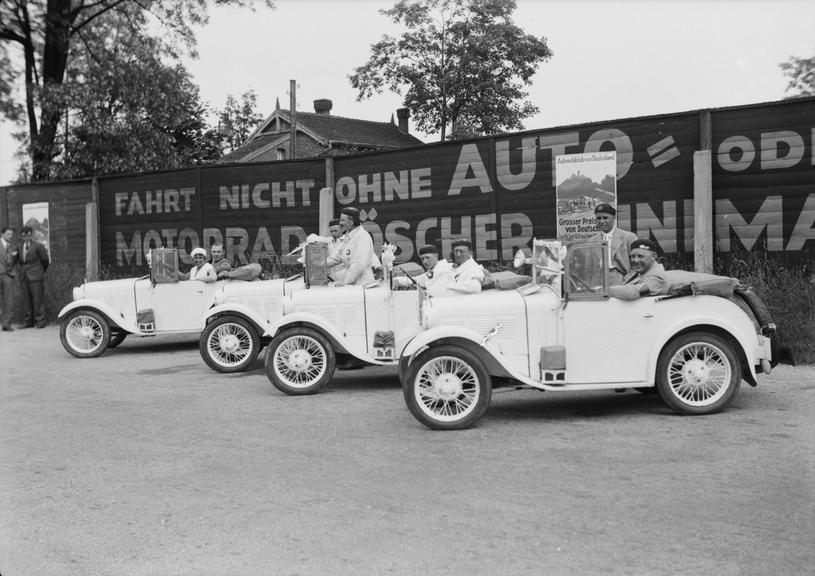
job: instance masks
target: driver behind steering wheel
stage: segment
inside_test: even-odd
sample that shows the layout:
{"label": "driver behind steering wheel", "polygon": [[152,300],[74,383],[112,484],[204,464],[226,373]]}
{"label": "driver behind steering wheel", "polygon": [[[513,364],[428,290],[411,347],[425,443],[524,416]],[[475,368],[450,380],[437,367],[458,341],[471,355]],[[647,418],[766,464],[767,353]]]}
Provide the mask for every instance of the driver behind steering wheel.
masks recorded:
{"label": "driver behind steering wheel", "polygon": [[415,283],[425,289],[428,289],[436,285],[443,285],[449,280],[452,273],[452,265],[445,259],[439,259],[439,250],[433,245],[428,244],[419,248],[419,253],[422,264],[426,271],[412,279],[407,276],[393,276],[393,287],[397,289],[410,287]]}

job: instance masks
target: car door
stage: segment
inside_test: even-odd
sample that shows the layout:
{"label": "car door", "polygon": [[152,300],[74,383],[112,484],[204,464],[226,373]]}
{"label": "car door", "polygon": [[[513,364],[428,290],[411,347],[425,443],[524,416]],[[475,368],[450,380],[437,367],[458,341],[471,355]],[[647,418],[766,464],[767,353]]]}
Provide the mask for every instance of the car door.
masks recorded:
{"label": "car door", "polygon": [[152,288],[152,305],[155,321],[156,332],[191,331],[197,331],[202,329],[202,317],[213,301],[220,282],[216,283],[206,283],[194,280],[175,283],[155,284]]}
{"label": "car door", "polygon": [[564,343],[566,351],[566,379],[569,384],[592,383],[622,383],[641,382],[647,378],[646,371],[649,349],[655,335],[657,302],[652,296],[632,301],[625,301],[616,299],[569,302],[564,311]]}

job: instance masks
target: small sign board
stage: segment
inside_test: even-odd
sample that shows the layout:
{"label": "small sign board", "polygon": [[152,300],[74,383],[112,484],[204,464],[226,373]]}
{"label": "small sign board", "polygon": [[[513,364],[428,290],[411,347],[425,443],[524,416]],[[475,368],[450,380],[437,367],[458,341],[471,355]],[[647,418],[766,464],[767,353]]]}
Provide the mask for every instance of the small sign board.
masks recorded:
{"label": "small sign board", "polygon": [[617,202],[616,183],[616,151],[564,155],[556,156],[557,235],[560,241],[570,241],[587,240],[597,232],[593,209],[600,203],[607,203],[616,207]]}

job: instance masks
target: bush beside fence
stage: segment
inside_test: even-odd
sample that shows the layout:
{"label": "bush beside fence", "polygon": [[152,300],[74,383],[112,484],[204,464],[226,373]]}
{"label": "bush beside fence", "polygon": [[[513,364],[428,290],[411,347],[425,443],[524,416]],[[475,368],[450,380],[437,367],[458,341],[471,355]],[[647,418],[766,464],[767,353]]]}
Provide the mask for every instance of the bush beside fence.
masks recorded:
{"label": "bush beside fence", "polygon": [[815,364],[815,273],[812,262],[788,259],[783,256],[765,252],[720,254],[713,263],[717,273],[737,278],[751,287],[762,299],[767,306],[778,328],[778,334],[781,345],[789,347],[795,362],[801,364]]}

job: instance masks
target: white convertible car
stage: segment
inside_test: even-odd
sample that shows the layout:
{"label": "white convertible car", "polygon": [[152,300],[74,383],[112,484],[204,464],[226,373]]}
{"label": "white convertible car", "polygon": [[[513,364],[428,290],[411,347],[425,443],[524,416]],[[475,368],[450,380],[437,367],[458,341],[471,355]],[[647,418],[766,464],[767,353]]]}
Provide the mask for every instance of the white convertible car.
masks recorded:
{"label": "white convertible car", "polygon": [[[230,362],[229,351],[246,339],[242,334],[259,335],[262,344],[268,343],[265,364],[267,376],[275,387],[287,394],[301,395],[318,393],[330,382],[337,367],[354,368],[370,365],[397,365],[403,348],[421,329],[419,322],[419,295],[417,291],[392,291],[387,271],[385,280],[372,282],[369,286],[333,286],[329,280],[326,262],[326,245],[318,241],[304,244],[304,279],[300,279],[296,289],[290,289],[288,284],[277,293],[284,294],[277,302],[280,312],[276,318],[259,313],[255,307],[239,303],[234,297],[222,302],[216,298],[215,305],[206,312],[206,326],[201,334],[200,350],[207,363],[217,369],[218,365]],[[386,246],[382,260],[388,272],[393,260],[392,247]],[[236,338],[233,346],[228,342],[234,333]]]}
{"label": "white convertible car", "polygon": [[[265,324],[275,321],[282,316],[281,300],[286,292],[304,287],[302,278],[268,280],[248,282],[240,279],[227,279],[212,283],[196,281],[177,281],[177,252],[173,249],[153,250],[150,275],[144,277],[85,283],[73,290],[73,302],[63,308],[59,315],[61,324],[60,335],[63,346],[72,355],[81,358],[95,357],[118,345],[129,335],[143,336],[206,332],[208,341],[218,345],[218,354],[203,356],[214,369],[226,372],[242,370],[254,362],[260,351],[261,341],[256,327],[241,317],[222,316],[207,324],[208,311],[229,301],[236,307],[249,310]],[[246,277],[237,271],[231,274],[236,277]]]}
{"label": "white convertible car", "polygon": [[409,341],[422,330],[419,321],[419,293],[415,291],[392,291],[387,282],[376,282],[369,286],[318,287],[289,293],[283,299],[283,316],[268,328],[264,336],[272,338],[266,350],[265,364],[267,376],[274,386],[286,394],[295,395],[313,394],[322,390],[331,380],[338,363],[347,367],[358,367],[374,365],[397,365],[402,351]]}
{"label": "white convertible car", "polygon": [[708,414],[722,409],[734,398],[742,379],[755,386],[757,373],[771,371],[774,326],[760,299],[733,279],[676,271],[667,272],[672,288],[669,296],[645,297],[629,301],[609,298],[605,274],[606,248],[604,244],[583,244],[552,248],[548,254],[565,256],[565,262],[555,257],[544,265],[538,256],[547,243],[535,241],[532,282],[514,290],[486,290],[477,295],[429,299],[424,294],[419,308],[421,330],[401,351],[399,374],[408,408],[419,421],[433,429],[469,428],[481,418],[490,403],[492,387],[520,385],[552,392],[565,391],[632,388],[644,391],[655,388],[668,407],[681,414]]}

